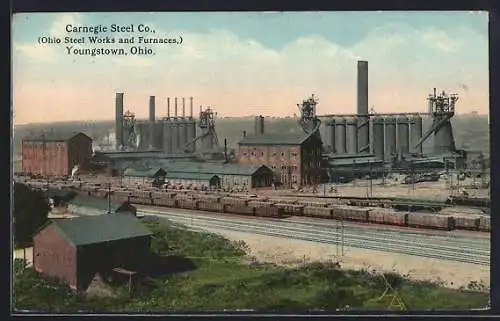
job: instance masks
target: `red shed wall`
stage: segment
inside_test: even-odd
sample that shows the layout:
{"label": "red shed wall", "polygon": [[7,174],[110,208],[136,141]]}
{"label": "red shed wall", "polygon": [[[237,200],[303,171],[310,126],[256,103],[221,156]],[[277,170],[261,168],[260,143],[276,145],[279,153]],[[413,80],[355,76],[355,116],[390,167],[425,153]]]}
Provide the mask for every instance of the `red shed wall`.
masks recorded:
{"label": "red shed wall", "polygon": [[63,176],[68,174],[67,162],[68,156],[67,142],[52,142],[25,141],[22,145],[22,171],[28,173],[39,174],[45,176]]}
{"label": "red shed wall", "polygon": [[76,248],[74,247],[55,230],[53,226],[49,225],[34,237],[33,258],[33,263],[35,270],[48,276],[57,278],[65,281],[74,289],[76,289],[77,283],[77,267]]}

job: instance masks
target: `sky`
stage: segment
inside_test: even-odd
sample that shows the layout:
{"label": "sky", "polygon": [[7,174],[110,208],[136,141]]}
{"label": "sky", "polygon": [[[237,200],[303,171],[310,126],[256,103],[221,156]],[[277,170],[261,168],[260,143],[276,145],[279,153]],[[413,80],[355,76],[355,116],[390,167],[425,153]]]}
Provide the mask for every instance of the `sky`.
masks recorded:
{"label": "sky", "polygon": [[[475,112],[489,114],[488,29],[487,12],[254,12],[177,13],[30,13],[14,14],[12,21],[12,70],[13,84],[12,103],[15,124],[63,121],[114,120],[115,92],[125,92],[124,109],[134,112],[137,118],[147,118],[149,96],[156,96],[156,117],[165,117],[167,97],[193,97],[196,112],[200,105],[213,107],[221,117],[260,115],[273,116],[292,116],[298,112],[297,104],[312,94],[318,97],[317,113],[354,113],[356,109],[356,88],[357,60],[367,60],[369,65],[369,105],[377,112],[425,112],[427,108],[426,98],[433,88],[459,94],[457,113]],[[127,55],[83,55],[67,54],[70,46],[81,49],[123,49]],[[103,33],[67,32],[67,25],[74,27],[104,26],[109,29]],[[182,43],[141,44],[139,37],[150,39],[182,39]],[[115,44],[91,44],[89,37],[115,39]],[[134,26],[134,32],[110,32],[112,24],[120,26]],[[134,54],[132,47],[150,49],[153,54],[147,55]],[[83,39],[84,43],[65,44],[65,38]],[[40,43],[41,38],[60,39],[62,43]],[[150,32],[139,32],[140,24],[150,27]],[[134,39],[134,44],[117,43],[121,39]]]}

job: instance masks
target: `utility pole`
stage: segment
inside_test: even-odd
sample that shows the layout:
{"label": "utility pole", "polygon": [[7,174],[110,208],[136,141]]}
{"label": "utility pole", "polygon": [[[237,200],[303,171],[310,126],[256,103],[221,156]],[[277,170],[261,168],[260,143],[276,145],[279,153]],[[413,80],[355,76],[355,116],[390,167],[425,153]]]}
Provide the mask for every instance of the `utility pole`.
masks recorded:
{"label": "utility pole", "polygon": [[111,183],[108,182],[107,186],[108,188],[108,196],[107,194],[108,202],[108,209],[107,213],[110,214],[111,214]]}

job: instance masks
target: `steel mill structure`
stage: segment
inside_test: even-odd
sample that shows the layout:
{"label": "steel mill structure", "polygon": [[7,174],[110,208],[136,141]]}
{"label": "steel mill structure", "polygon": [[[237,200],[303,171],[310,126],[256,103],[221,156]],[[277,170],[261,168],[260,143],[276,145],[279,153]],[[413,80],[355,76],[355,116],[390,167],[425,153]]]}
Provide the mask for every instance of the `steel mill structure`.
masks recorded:
{"label": "steel mill structure", "polygon": [[[374,167],[379,172],[394,171],[411,166],[429,167],[433,164],[440,164],[450,161],[456,166],[465,153],[456,149],[450,119],[454,116],[455,104],[458,99],[456,94],[447,95],[444,91],[437,96],[435,88],[433,94],[428,97],[428,112],[391,113],[377,114],[368,110],[368,61],[357,61],[357,114],[331,114],[318,116],[323,122],[320,130],[323,143],[323,153],[330,176],[337,176],[332,172],[343,173],[373,173]],[[423,155],[422,145],[432,134],[434,139],[432,153]],[[432,126],[423,133],[423,117],[432,117]]]}

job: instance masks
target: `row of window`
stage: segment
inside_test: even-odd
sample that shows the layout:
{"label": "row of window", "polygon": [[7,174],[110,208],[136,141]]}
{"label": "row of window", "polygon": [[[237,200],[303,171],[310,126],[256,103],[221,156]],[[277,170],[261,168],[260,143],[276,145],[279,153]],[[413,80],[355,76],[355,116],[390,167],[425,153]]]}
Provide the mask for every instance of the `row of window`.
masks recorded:
{"label": "row of window", "polygon": [[[294,152],[292,152],[291,151],[290,156],[294,158],[297,157],[298,153]],[[251,151],[250,155],[253,156],[257,156],[258,154],[258,152]],[[248,156],[249,155],[248,151],[243,153],[244,156]],[[264,157],[265,153],[264,152],[260,152],[261,157]],[[270,154],[273,156],[276,156],[277,154],[278,153],[274,152]],[[285,156],[285,152],[281,152],[281,157],[283,157]]]}

